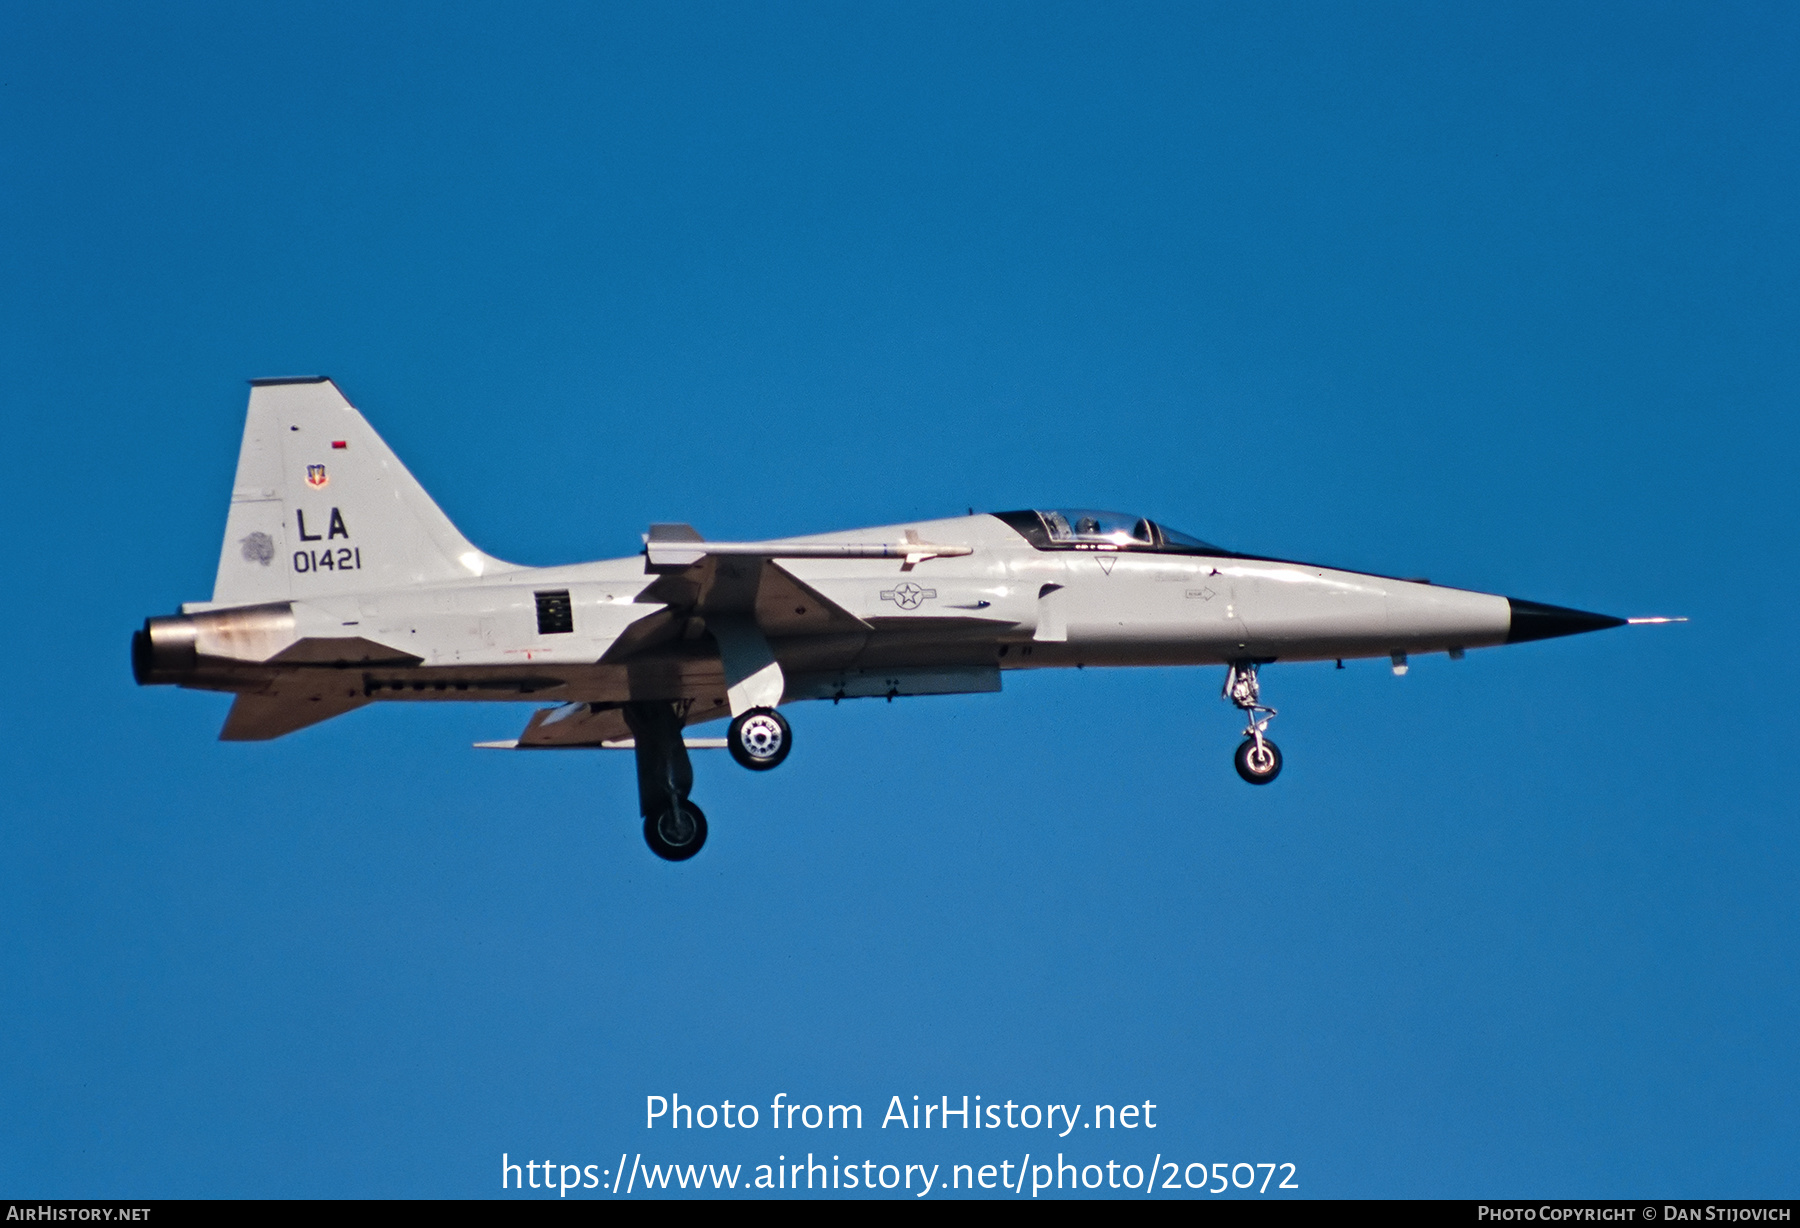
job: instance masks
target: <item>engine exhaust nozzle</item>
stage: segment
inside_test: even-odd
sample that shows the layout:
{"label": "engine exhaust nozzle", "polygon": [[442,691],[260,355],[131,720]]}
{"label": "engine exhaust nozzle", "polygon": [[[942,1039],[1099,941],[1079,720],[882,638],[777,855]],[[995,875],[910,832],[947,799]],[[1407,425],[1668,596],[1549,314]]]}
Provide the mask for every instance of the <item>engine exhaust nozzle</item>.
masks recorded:
{"label": "engine exhaust nozzle", "polygon": [[196,670],[198,628],[193,619],[185,616],[147,618],[142,629],[133,633],[131,647],[133,677],[139,685],[175,684]]}

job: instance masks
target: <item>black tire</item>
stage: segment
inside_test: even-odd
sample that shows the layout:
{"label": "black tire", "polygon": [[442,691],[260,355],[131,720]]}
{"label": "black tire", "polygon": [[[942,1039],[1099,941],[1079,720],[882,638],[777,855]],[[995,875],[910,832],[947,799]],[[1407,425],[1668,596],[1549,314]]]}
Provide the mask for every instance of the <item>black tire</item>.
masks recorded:
{"label": "black tire", "polygon": [[698,806],[684,799],[678,806],[667,807],[644,821],[644,837],[652,852],[667,861],[685,861],[699,852],[707,838],[708,830],[706,818]]}
{"label": "black tire", "polygon": [[1265,753],[1260,760],[1254,759],[1257,744],[1254,739],[1246,739],[1237,750],[1234,757],[1234,764],[1240,777],[1248,783],[1260,785],[1272,782],[1281,773],[1283,761],[1280,750],[1273,742],[1265,738],[1262,743]]}
{"label": "black tire", "polygon": [[780,765],[788,755],[792,744],[791,726],[780,713],[770,708],[755,708],[742,713],[731,722],[727,736],[728,748],[733,758],[743,767],[756,771],[768,771]]}

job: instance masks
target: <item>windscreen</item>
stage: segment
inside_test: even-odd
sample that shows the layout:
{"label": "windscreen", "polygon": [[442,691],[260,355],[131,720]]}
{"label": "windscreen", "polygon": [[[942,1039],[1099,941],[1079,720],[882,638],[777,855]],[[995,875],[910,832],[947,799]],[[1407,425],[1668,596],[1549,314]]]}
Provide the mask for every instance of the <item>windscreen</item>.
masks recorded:
{"label": "windscreen", "polygon": [[1154,543],[1154,532],[1148,520],[1127,514],[1091,509],[1044,510],[1041,514],[1052,543],[1106,543],[1122,546],[1151,547]]}
{"label": "windscreen", "polygon": [[1098,509],[1068,508],[994,513],[1040,549],[1112,549],[1228,556],[1231,552],[1138,515]]}

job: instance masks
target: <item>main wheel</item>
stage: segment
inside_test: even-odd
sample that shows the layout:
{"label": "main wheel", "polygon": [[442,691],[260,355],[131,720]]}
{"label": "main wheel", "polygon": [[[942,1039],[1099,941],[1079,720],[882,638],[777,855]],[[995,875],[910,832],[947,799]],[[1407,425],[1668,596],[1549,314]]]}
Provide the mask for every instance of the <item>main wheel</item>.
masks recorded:
{"label": "main wheel", "polygon": [[1261,743],[1260,751],[1256,739],[1246,739],[1235,752],[1234,761],[1237,772],[1244,781],[1254,784],[1266,784],[1273,781],[1279,774],[1282,768],[1282,757],[1279,748],[1271,741],[1265,738]]}
{"label": "main wheel", "polygon": [[791,748],[791,730],[788,721],[772,708],[755,708],[742,713],[731,722],[727,735],[728,750],[738,763],[751,770],[766,771],[778,766],[787,756]]}
{"label": "main wheel", "polygon": [[697,805],[685,799],[644,820],[644,837],[651,850],[665,860],[682,861],[693,857],[705,843],[708,832],[707,822],[703,813]]}

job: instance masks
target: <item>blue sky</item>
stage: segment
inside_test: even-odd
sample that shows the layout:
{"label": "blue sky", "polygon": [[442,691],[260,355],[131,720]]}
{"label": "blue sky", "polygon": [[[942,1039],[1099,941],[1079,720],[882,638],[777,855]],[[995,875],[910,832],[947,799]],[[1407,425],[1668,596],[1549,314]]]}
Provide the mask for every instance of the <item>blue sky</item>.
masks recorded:
{"label": "blue sky", "polygon": [[[1062,1148],[1073,1160],[1290,1161],[1311,1195],[1792,1195],[1797,1081],[1795,663],[1796,13],[1783,5],[1370,5],[11,6],[0,15],[0,348],[10,449],[0,836],[0,1192],[9,1195],[495,1195],[500,1158],[761,1163],[803,1149],[880,1162],[983,1163]],[[713,835],[695,863],[666,866],[642,847],[627,755],[489,755],[468,746],[521,729],[527,705],[369,709],[270,744],[220,745],[221,698],[132,685],[125,642],[140,619],[209,595],[249,376],[331,374],[471,539],[501,558],[544,564],[630,553],[653,519],[740,539],[1030,505],[1122,506],[1223,544],[1622,614],[1688,614],[1694,621],[1419,661],[1404,679],[1375,663],[1265,670],[1288,768],[1269,790],[1240,784],[1218,671],[1096,671],[1009,679],[1004,695],[795,708],[795,753],[767,778],[703,757],[696,787]],[[892,1095],[1159,1105],[1156,1136],[929,1135],[645,1132],[646,1094],[693,1100],[858,1102],[876,1116]]]}

